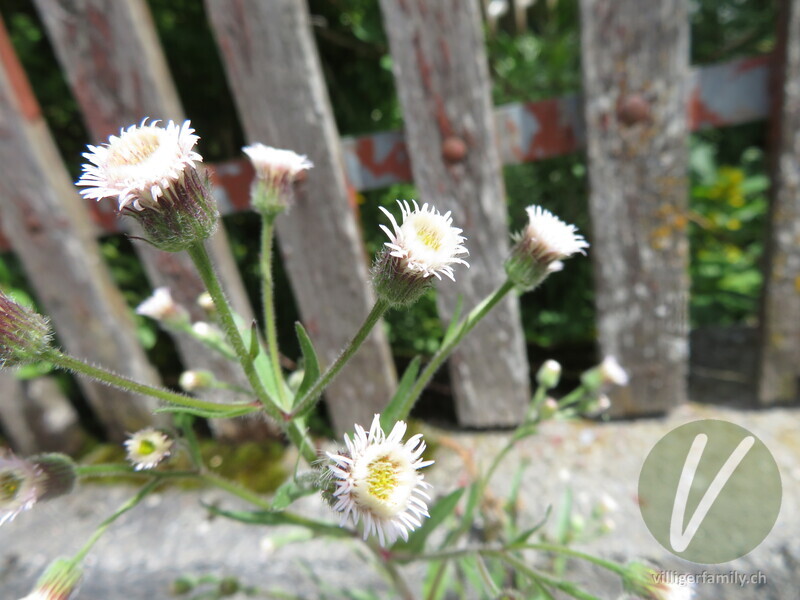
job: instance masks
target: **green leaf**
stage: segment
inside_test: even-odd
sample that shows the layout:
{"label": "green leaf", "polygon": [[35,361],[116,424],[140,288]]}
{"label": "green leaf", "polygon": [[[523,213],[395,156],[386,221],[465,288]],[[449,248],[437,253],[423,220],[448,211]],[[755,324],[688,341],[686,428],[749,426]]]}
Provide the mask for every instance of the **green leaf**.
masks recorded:
{"label": "green leaf", "polygon": [[573,495],[572,488],[568,486],[564,492],[559,510],[556,526],[556,532],[555,536],[558,543],[566,546],[571,534],[571,519]]}
{"label": "green leaf", "polygon": [[304,374],[303,379],[299,387],[295,398],[302,398],[306,393],[320,377],[320,368],[317,355],[310,338],[300,322],[296,322],[295,327],[303,358],[304,368]]}
{"label": "green leaf", "polygon": [[459,294],[454,311],[442,341],[441,346],[444,346],[450,343],[460,330],[459,323],[460,318],[463,308],[463,295]]}
{"label": "green leaf", "polygon": [[231,405],[230,408],[221,408],[218,410],[211,410],[181,406],[176,406],[172,405],[158,408],[153,412],[159,413],[186,414],[202,418],[233,418],[242,416],[259,411],[258,407],[248,405],[244,406]]}
{"label": "green leaf", "polygon": [[421,527],[413,532],[409,537],[408,541],[399,541],[392,547],[393,551],[397,551],[414,555],[421,553],[428,537],[446,518],[452,514],[465,489],[463,487],[455,490],[446,496],[437,501],[430,511],[430,518],[424,521]]}
{"label": "green leaf", "polygon": [[421,356],[416,356],[407,367],[399,383],[396,391],[393,397],[382,413],[381,418],[381,425],[385,431],[389,431],[397,421],[406,419],[408,415],[401,413],[406,412],[403,407],[407,397],[416,381],[420,366],[421,360]]}
{"label": "green leaf", "polygon": [[255,360],[260,350],[260,346],[257,331],[257,325],[255,320],[253,320],[250,330],[250,340],[249,355],[251,360]]}
{"label": "green leaf", "polygon": [[546,509],[544,517],[532,527],[522,532],[509,543],[508,548],[512,549],[526,545],[530,537],[544,526],[552,513],[552,505],[549,505]]}
{"label": "green leaf", "polygon": [[300,479],[291,478],[285,482],[276,490],[272,503],[272,508],[278,511],[286,508],[297,499],[315,493],[317,489],[313,482]]}

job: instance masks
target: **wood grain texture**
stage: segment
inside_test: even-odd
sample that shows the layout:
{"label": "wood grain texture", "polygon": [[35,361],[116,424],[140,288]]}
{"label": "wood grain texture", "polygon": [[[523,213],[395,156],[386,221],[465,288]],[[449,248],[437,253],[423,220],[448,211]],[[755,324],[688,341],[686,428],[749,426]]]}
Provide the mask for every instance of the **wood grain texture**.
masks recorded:
{"label": "wood grain texture", "polygon": [[[314,164],[290,212],[281,216],[277,224],[279,243],[302,318],[324,361],[330,363],[367,315],[374,301],[368,274],[368,264],[354,210],[348,194],[339,139],[311,31],[305,0],[276,0],[261,2],[254,0],[206,0],[207,12],[221,53],[229,81],[248,140],[307,154]],[[351,431],[354,423],[366,423],[388,403],[395,385],[394,367],[384,332],[379,324],[361,349],[325,393],[335,429]]]}
{"label": "wood grain texture", "polygon": [[[73,185],[43,120],[37,113],[24,113],[20,99],[8,76],[8,61],[15,61],[13,54],[4,53],[0,69],[0,204],[6,236],[10,239],[44,310],[50,316],[61,343],[72,355],[104,365],[113,370],[151,384],[157,384],[159,380],[139,344],[132,319],[104,264],[92,231],[93,225],[85,205]],[[126,432],[134,431],[152,422],[151,411],[158,405],[154,399],[140,397],[79,378],[79,383],[93,409],[113,440],[124,439]],[[1,44],[8,41],[4,28],[0,25]]]}
{"label": "wood grain texture", "polygon": [[[396,82],[404,114],[406,135],[414,181],[423,200],[443,211],[452,211],[455,224],[464,229],[470,269],[457,269],[456,283],[445,281],[438,285],[439,312],[449,318],[459,294],[464,296],[465,307],[471,308],[505,280],[503,264],[509,249],[504,187],[500,160],[496,145],[490,93],[491,88],[477,0],[446,2],[439,0],[380,0],[389,39]],[[470,426],[514,425],[521,420],[529,399],[529,371],[516,296],[504,301],[470,334],[449,360],[459,423]]]}
{"label": "wood grain texture", "polygon": [[776,69],[773,138],[773,180],[768,253],[766,263],[761,325],[761,350],[758,389],[758,399],[763,404],[796,401],[800,393],[798,382],[800,378],[800,0],[782,0],[781,7],[779,57],[780,68]]}
{"label": "wood grain texture", "polygon": [[614,390],[612,413],[619,416],[661,412],[685,400],[688,351],[687,200],[687,125],[686,116],[689,25],[686,0],[668,0],[643,7],[639,0],[581,0],[581,41],[590,184],[590,210],[600,350],[604,355],[615,355],[632,376],[630,387]]}
{"label": "wood grain texture", "polygon": [[[185,116],[172,80],[147,5],[141,0],[36,0],[36,4],[95,143],[104,142],[123,127],[140,122],[143,118],[182,121]],[[175,300],[188,308],[194,319],[203,319],[204,315],[196,303],[197,298],[205,289],[188,255],[162,252],[142,242],[134,242],[134,247],[153,285],[169,287]],[[236,311],[247,320],[254,318],[223,227],[217,233],[207,244],[226,292]],[[239,366],[226,360],[188,336],[175,336],[176,345],[185,367],[214,371],[218,379],[247,387],[247,381]],[[258,427],[251,431],[254,421],[214,421],[215,434],[223,437],[240,438],[258,434]],[[213,391],[214,399],[237,399],[234,393]],[[139,227],[128,219],[124,219],[125,226],[136,236]]]}

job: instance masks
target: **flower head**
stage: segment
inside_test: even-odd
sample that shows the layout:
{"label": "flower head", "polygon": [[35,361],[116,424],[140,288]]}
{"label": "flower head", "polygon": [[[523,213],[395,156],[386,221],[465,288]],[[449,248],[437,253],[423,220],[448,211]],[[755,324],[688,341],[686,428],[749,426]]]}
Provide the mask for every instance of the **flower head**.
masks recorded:
{"label": "flower head", "polygon": [[159,287],[154,290],[151,296],[142,302],[136,309],[136,313],[166,324],[178,325],[188,323],[189,321],[189,315],[186,309],[181,305],[175,302],[171,295],[170,289],[166,287]]}
{"label": "flower head", "polygon": [[443,274],[454,281],[453,264],[470,265],[459,256],[467,255],[468,251],[463,245],[465,239],[461,234],[462,230],[453,226],[451,213],[440,214],[436,209],[426,203],[420,208],[416,201],[412,200],[413,210],[408,202],[398,200],[403,220],[400,226],[392,214],[381,206],[381,210],[390,218],[392,230],[384,225],[380,226],[390,239],[377,259],[374,271],[374,281],[379,295],[394,304],[408,304],[416,300],[429,286],[433,276],[440,280]]}
{"label": "flower head", "polygon": [[43,316],[17,303],[0,291],[0,366],[10,366],[28,363],[37,360],[50,347],[52,332],[48,320]]}
{"label": "flower head", "polygon": [[563,266],[562,260],[576,253],[584,253],[589,245],[581,235],[577,234],[577,227],[564,222],[548,211],[539,206],[534,205],[527,208],[529,223],[522,231],[512,237],[516,244],[505,264],[507,274],[517,287],[527,291],[536,287],[551,273],[561,270]]}
{"label": "flower head", "polygon": [[74,561],[67,559],[58,559],[52,563],[38,581],[34,590],[22,600],[68,600],[72,597],[78,586],[82,577],[82,570]]}
{"label": "flower head", "polygon": [[203,370],[187,370],[180,375],[179,382],[180,387],[185,391],[190,392],[207,389],[216,383],[214,376],[211,372]]}
{"label": "flower head", "polygon": [[128,460],[133,464],[135,470],[143,470],[155,468],[159,463],[170,455],[171,449],[173,443],[171,439],[161,432],[151,428],[147,428],[134,433],[129,439],[124,442],[126,448]]}
{"label": "flower head", "polygon": [[627,565],[627,572],[624,578],[624,587],[630,592],[642,598],[650,600],[691,600],[694,595],[694,587],[687,577],[673,571],[658,571],[638,562],[632,562]]}
{"label": "flower head", "polygon": [[589,390],[596,391],[608,386],[626,386],[629,382],[629,378],[628,374],[614,356],[606,356],[600,364],[593,368],[588,370],[581,375],[581,383]]}
{"label": "flower head", "polygon": [[561,377],[562,369],[561,364],[554,360],[547,360],[542,365],[536,375],[537,383],[541,386],[548,390],[555,388],[558,384]]}
{"label": "flower head", "polygon": [[341,521],[343,526],[351,518],[354,525],[361,519],[364,523],[364,539],[373,534],[377,535],[381,544],[385,546],[393,543],[400,537],[407,541],[409,532],[421,526],[422,518],[429,516],[426,501],[431,499],[426,490],[431,487],[417,470],[434,463],[421,458],[426,446],[420,434],[416,434],[403,443],[402,439],[407,429],[406,422],[398,421],[387,437],[380,424],[380,416],[376,414],[368,433],[357,424],[352,440],[345,434],[346,450],[336,453],[326,453],[331,462],[327,464],[334,487],[330,499],[333,509],[342,513]]}
{"label": "flower head", "polygon": [[36,502],[50,499],[70,492],[74,487],[76,476],[74,464],[69,457],[59,454],[44,454],[24,459],[19,458],[10,453],[0,452],[0,525],[15,518],[18,514],[31,508]]}
{"label": "flower head", "polygon": [[211,195],[207,177],[199,172],[196,163],[202,163],[202,157],[193,149],[198,140],[188,120],[179,126],[171,121],[164,127],[158,126],[157,121],[148,125],[145,119],[139,126],[133,125],[121,131],[119,136],[111,136],[107,144],[100,146],[88,146],[89,151],[83,155],[89,162],[83,166],[83,174],[77,183],[84,197],[96,199],[115,198],[121,212],[135,218],[141,223],[150,242],[162,250],[179,251],[207,238],[216,230],[218,216],[216,205]]}
{"label": "flower head", "polygon": [[306,171],[313,168],[313,163],[304,155],[300,155],[290,150],[280,149],[257,143],[252,145],[244,147],[243,151],[247,154],[255,170],[256,176],[251,192],[253,207],[261,213],[277,214],[289,206],[292,195],[292,184]]}
{"label": "flower head", "polygon": [[0,454],[0,525],[15,518],[20,513],[31,508],[39,498],[39,491],[36,485],[40,472],[33,463],[16,457],[12,454]]}

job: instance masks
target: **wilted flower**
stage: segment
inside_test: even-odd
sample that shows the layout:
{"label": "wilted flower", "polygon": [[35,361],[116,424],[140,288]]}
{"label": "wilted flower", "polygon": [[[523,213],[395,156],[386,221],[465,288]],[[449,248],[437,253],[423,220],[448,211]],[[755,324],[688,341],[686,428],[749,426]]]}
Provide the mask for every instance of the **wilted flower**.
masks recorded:
{"label": "wilted flower", "polygon": [[454,281],[453,264],[469,265],[460,256],[469,254],[463,243],[465,239],[461,234],[462,230],[452,226],[451,212],[441,214],[434,208],[426,203],[420,208],[416,201],[412,200],[413,210],[407,201],[398,200],[404,222],[400,225],[386,208],[379,207],[390,219],[393,229],[380,225],[390,240],[377,258],[373,273],[376,290],[379,296],[395,305],[409,304],[417,300],[430,284],[433,276],[441,280],[442,274]]}
{"label": "wilted flower", "polygon": [[0,453],[0,525],[15,518],[18,514],[31,508],[36,502],[51,499],[70,492],[74,487],[76,476],[74,464],[69,457],[59,454],[44,454],[24,459],[19,458],[10,453]]}
{"label": "wilted flower", "polygon": [[0,366],[10,366],[28,363],[39,359],[50,346],[52,334],[47,318],[15,302],[4,294],[0,292]]}
{"label": "wilted flower", "polygon": [[313,163],[304,155],[300,155],[290,150],[280,149],[258,143],[242,148],[253,164],[256,175],[251,192],[252,203],[254,208],[262,214],[276,214],[288,207],[292,196],[292,186],[302,173],[313,167]]}
{"label": "wilted flower", "polygon": [[515,243],[505,264],[507,274],[511,280],[519,289],[527,291],[535,288],[551,273],[561,270],[563,266],[562,260],[576,253],[585,253],[588,244],[581,235],[577,235],[577,228],[573,225],[566,224],[551,213],[539,206],[534,205],[527,208],[529,223],[522,231],[512,237]]}
{"label": "wilted flower", "polygon": [[160,249],[173,252],[183,250],[211,236],[217,228],[218,212],[210,190],[207,176],[199,172],[196,163],[202,163],[202,157],[193,149],[198,140],[188,120],[179,126],[171,121],[164,128],[154,124],[146,125],[146,119],[138,126],[134,125],[109,138],[108,144],[101,146],[89,146],[89,151],[83,155],[89,162],[83,166],[83,174],[77,185],[84,187],[81,193],[84,197],[96,199],[115,198],[122,213],[137,219],[143,227],[148,241]]}
{"label": "wilted flower", "polygon": [[177,325],[188,324],[189,320],[189,315],[185,307],[175,302],[168,287],[159,287],[154,290],[151,296],[142,302],[137,308],[136,313],[153,319],[168,325]]}
{"label": "wilted flower", "polygon": [[403,444],[402,440],[407,428],[405,421],[398,421],[387,437],[380,424],[380,416],[376,414],[368,433],[359,425],[355,425],[355,434],[352,440],[345,434],[346,450],[336,453],[326,453],[331,461],[328,465],[331,481],[335,486],[330,498],[333,509],[342,513],[341,521],[343,526],[351,517],[354,525],[363,519],[364,525],[364,540],[371,534],[376,534],[384,547],[393,543],[400,537],[407,541],[409,532],[421,526],[422,518],[429,516],[425,500],[431,500],[425,490],[431,487],[417,470],[430,465],[434,461],[423,461],[422,454],[426,447],[420,434],[416,434]]}
{"label": "wilted flower", "polygon": [[159,463],[170,455],[172,444],[172,440],[160,431],[151,428],[147,428],[134,433],[129,439],[124,442],[126,448],[128,460],[133,464],[135,470],[143,470],[155,468]]}
{"label": "wilted flower", "polygon": [[34,590],[22,600],[69,600],[77,589],[82,576],[82,572],[79,566],[69,559],[58,559],[52,563],[38,581]]}

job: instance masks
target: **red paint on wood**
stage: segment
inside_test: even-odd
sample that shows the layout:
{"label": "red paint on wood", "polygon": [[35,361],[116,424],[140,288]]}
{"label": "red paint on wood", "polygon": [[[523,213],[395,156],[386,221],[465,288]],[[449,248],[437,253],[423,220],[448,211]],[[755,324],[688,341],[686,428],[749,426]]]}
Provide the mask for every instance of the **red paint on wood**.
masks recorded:
{"label": "red paint on wood", "polygon": [[248,210],[250,206],[250,188],[254,175],[253,167],[249,160],[239,159],[207,166],[211,182],[214,187],[221,187],[225,192],[232,206],[238,210]]}
{"label": "red paint on wood", "polygon": [[697,86],[692,92],[687,109],[690,130],[696,130],[706,125],[719,126],[726,124],[725,118],[708,108],[705,104],[702,98],[700,89]]}
{"label": "red paint on wood", "polygon": [[26,120],[33,121],[40,118],[41,110],[20,62],[16,55],[6,28],[0,16],[0,59],[8,76],[10,86],[19,106],[20,111]]}
{"label": "red paint on wood", "polygon": [[770,65],[773,61],[773,54],[765,54],[762,55],[744,58],[738,61],[734,70],[737,74],[746,72],[755,69]]}
{"label": "red paint on wood", "polygon": [[539,129],[532,138],[529,146],[521,159],[528,161],[571,152],[578,148],[576,137],[571,125],[562,116],[558,99],[550,99],[538,102],[525,104],[525,110],[535,117],[539,125]]}
{"label": "red paint on wood", "polygon": [[356,140],[356,154],[363,168],[376,177],[391,174],[397,177],[399,181],[409,181],[412,177],[407,149],[404,141],[396,142],[383,160],[378,161],[376,158],[375,141],[371,138],[366,137]]}

